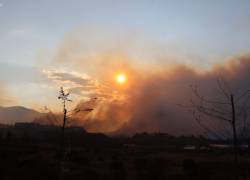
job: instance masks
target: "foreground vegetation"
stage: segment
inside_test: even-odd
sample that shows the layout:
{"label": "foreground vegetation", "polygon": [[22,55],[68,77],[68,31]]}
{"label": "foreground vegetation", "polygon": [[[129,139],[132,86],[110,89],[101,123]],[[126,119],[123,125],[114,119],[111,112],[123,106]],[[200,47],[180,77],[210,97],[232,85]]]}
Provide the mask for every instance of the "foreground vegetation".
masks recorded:
{"label": "foreground vegetation", "polygon": [[[250,179],[250,154],[247,149],[241,150],[239,163],[236,168],[233,162],[232,150],[223,148],[219,149],[210,147],[209,144],[218,142],[207,140],[203,138],[185,137],[181,137],[177,138],[166,134],[138,134],[132,137],[108,137],[102,134],[92,134],[81,131],[66,131],[66,146],[63,160],[60,161],[59,154],[58,131],[50,131],[38,132],[31,136],[27,131],[22,133],[19,132],[17,137],[9,131],[4,137],[2,133],[0,144],[1,145],[0,152],[0,179],[6,180],[15,179],[37,180],[48,179],[80,179],[97,180],[101,179],[114,180],[133,180],[137,179],[150,180],[156,180],[169,179],[173,180],[186,179],[230,179]],[[185,148],[191,145],[198,148]]]}

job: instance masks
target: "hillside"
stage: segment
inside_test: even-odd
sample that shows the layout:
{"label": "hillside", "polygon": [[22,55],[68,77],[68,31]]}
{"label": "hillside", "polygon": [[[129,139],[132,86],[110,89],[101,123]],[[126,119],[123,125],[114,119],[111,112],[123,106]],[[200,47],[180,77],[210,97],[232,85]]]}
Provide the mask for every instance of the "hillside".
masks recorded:
{"label": "hillside", "polygon": [[0,107],[0,123],[3,124],[13,124],[17,122],[31,122],[36,118],[41,116],[43,114],[34,110],[26,108],[27,107],[17,106],[14,106],[10,107]]}

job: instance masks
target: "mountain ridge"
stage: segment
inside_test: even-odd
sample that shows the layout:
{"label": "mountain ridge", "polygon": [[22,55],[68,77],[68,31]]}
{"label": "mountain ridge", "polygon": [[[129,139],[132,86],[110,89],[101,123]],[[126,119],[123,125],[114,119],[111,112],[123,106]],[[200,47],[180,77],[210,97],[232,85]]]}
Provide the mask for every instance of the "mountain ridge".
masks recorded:
{"label": "mountain ridge", "polygon": [[0,123],[3,124],[14,124],[18,122],[31,122],[36,118],[40,117],[44,114],[35,110],[22,106],[12,106],[6,107],[0,106]]}

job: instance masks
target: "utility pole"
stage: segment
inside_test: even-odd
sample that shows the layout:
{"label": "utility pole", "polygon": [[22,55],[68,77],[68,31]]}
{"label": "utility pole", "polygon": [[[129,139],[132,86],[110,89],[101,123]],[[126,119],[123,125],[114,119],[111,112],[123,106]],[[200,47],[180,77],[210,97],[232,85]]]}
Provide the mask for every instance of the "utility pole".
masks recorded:
{"label": "utility pole", "polygon": [[234,162],[237,167],[238,161],[238,139],[237,137],[236,122],[235,107],[235,103],[233,94],[230,94],[231,105],[232,109],[232,122],[231,120],[233,131],[233,141],[234,157]]}

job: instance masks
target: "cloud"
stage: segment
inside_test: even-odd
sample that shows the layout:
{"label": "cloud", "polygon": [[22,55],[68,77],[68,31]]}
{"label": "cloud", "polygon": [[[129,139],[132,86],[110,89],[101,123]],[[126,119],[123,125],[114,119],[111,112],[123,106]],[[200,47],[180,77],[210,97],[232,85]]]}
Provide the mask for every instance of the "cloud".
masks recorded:
{"label": "cloud", "polygon": [[4,90],[5,94],[2,97],[2,105],[19,105],[37,109],[38,110],[45,105],[49,106],[54,110],[58,110],[58,104],[56,98],[58,94],[59,88],[62,85],[55,83],[54,80],[49,78],[47,74],[42,71],[42,68],[38,67],[28,66],[16,64],[6,63],[0,63],[0,81],[4,86]]}
{"label": "cloud", "polygon": [[98,86],[95,80],[91,78],[87,75],[86,74],[82,74],[75,72],[71,72],[63,70],[44,70],[42,71],[52,82],[56,82],[59,86],[67,87],[66,88],[70,93],[83,96],[85,92],[86,93],[95,92],[98,88]]}
{"label": "cloud", "polygon": [[67,72],[64,70],[43,70],[43,73],[47,75],[49,79],[55,80],[63,82],[71,82],[72,84],[83,85],[89,85],[91,81],[90,81],[89,77],[85,74],[81,74],[74,72]]}
{"label": "cloud", "polygon": [[79,85],[87,85],[89,84],[89,80],[85,78],[74,76],[73,74],[60,72],[56,72],[52,74],[53,78],[61,81],[70,81]]}

